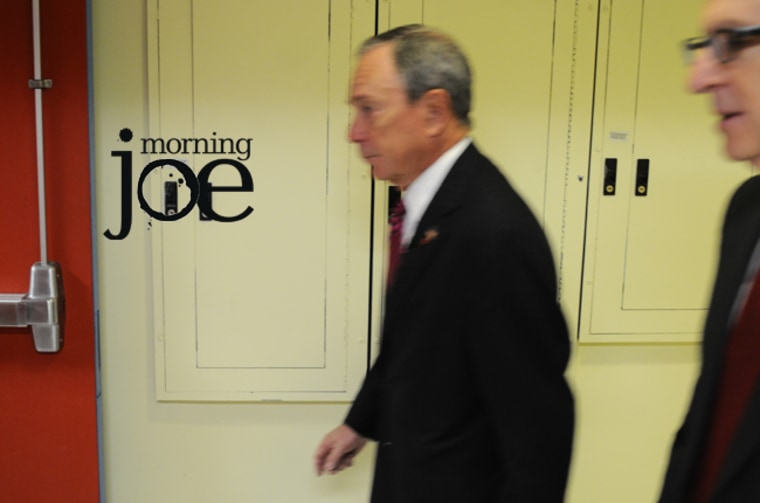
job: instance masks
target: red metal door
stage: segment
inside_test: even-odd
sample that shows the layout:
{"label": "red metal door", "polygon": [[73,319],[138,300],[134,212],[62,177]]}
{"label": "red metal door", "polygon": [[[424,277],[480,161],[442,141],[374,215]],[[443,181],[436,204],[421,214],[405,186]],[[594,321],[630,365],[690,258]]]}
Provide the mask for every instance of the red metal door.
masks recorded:
{"label": "red metal door", "polygon": [[[47,253],[50,260],[60,263],[66,300],[63,349],[57,354],[36,353],[30,328],[0,328],[0,500],[11,502],[98,502],[98,463],[89,169],[86,1],[41,1],[41,31],[42,77],[53,80],[53,87],[42,92],[46,172]],[[0,4],[0,101],[0,288],[0,294],[28,292],[30,267],[41,258],[36,171],[34,93],[27,83],[33,76],[32,0],[3,0]]]}

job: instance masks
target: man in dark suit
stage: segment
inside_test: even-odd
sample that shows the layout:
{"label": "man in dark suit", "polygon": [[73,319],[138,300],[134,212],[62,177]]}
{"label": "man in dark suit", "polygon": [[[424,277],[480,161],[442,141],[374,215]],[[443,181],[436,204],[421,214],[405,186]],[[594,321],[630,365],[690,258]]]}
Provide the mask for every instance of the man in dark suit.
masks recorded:
{"label": "man in dark suit", "polygon": [[[660,501],[664,503],[699,502],[742,503],[760,501],[760,390],[757,385],[760,374],[760,282],[756,279],[760,262],[760,179],[753,177],[743,184],[733,196],[725,217],[718,270],[704,332],[701,370],[687,416],[675,439]],[[750,161],[756,166],[760,165],[760,0],[708,0],[704,14],[705,36],[688,40],[685,47],[693,56],[690,84],[694,92],[711,94],[725,139],[727,152],[733,159]]]}
{"label": "man in dark suit", "polygon": [[436,502],[441,503],[562,502],[570,459],[574,420],[573,401],[564,374],[569,355],[569,337],[556,297],[556,280],[550,248],[535,217],[496,167],[471,143],[469,118],[471,78],[466,58],[450,37],[421,25],[400,27],[368,40],[361,49],[350,93],[355,116],[349,136],[372,167],[373,176],[401,187],[405,216],[401,237],[403,253],[387,288],[381,350],[343,424],[328,434],[317,449],[315,463],[318,474],[345,469],[369,438],[378,441],[372,503]]}

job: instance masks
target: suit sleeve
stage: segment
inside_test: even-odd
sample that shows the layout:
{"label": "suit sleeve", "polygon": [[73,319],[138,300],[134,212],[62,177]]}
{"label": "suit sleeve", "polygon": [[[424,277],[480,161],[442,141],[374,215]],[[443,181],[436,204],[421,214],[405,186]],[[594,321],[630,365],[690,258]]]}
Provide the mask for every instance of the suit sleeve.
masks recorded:
{"label": "suit sleeve", "polygon": [[384,359],[381,353],[367,375],[344,421],[349,426],[362,436],[374,440],[379,440],[379,434],[377,422],[379,414],[377,409],[379,405],[378,392],[378,388],[380,385],[380,375]]}
{"label": "suit sleeve", "polygon": [[478,388],[477,392],[482,396],[504,469],[499,501],[510,502],[535,501],[563,502],[570,461],[574,423],[573,399],[564,375],[569,356],[570,342],[563,316],[556,301],[556,282],[553,263],[548,246],[538,225],[492,231],[473,239],[470,280],[472,329],[468,335],[468,349]]}

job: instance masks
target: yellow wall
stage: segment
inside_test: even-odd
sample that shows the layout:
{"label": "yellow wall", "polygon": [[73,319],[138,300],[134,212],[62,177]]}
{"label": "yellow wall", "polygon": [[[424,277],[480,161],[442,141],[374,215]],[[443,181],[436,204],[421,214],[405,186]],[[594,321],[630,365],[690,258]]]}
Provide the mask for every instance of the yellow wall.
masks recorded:
{"label": "yellow wall", "polygon": [[[98,240],[99,266],[101,356],[102,360],[106,502],[112,503],[219,502],[355,502],[367,500],[371,475],[371,449],[360,456],[356,467],[338,476],[317,479],[312,473],[312,453],[321,436],[342,419],[347,404],[246,404],[160,403],[156,402],[152,332],[150,244],[137,216],[130,237],[122,241]],[[698,365],[697,345],[576,345],[569,374],[577,399],[578,426],[568,501],[575,503],[637,503],[655,500],[672,436],[682,417]],[[119,207],[112,200],[119,173],[109,152],[121,127],[147,128],[148,117],[144,2],[118,0],[94,3],[95,98],[98,232],[117,220]],[[568,271],[580,270],[579,235],[567,242]],[[567,316],[574,324],[576,300],[571,294],[566,301]],[[574,228],[582,228],[582,211],[570,214]],[[570,281],[565,288],[580,287]]]}
{"label": "yellow wall", "polygon": [[576,503],[635,502],[655,501],[665,469],[673,434],[683,417],[698,368],[698,345],[588,345],[576,347],[570,374],[575,395],[577,411],[577,425],[568,501]]}

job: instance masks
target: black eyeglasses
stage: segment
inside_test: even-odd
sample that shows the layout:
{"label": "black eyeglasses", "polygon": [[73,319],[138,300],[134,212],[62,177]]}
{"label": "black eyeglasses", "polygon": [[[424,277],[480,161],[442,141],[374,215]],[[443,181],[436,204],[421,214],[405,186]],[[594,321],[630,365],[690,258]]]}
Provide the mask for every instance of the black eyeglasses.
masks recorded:
{"label": "black eyeglasses", "polygon": [[690,38],[683,42],[683,47],[686,60],[689,64],[693,60],[695,51],[709,47],[711,47],[718,61],[724,64],[734,60],[738,57],[740,51],[745,48],[753,45],[760,44],[760,26],[747,27],[730,29],[720,29],[707,36]]}

